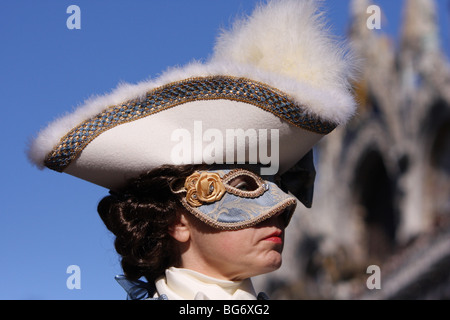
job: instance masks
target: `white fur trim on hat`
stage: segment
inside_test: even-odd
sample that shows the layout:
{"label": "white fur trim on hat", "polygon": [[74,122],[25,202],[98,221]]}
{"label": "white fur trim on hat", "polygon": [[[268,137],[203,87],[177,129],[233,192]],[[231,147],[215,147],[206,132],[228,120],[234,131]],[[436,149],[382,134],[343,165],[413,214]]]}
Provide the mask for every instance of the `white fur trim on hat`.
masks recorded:
{"label": "white fur trim on hat", "polygon": [[[212,58],[206,63],[193,62],[182,68],[170,68],[157,79],[145,81],[135,84],[122,84],[110,93],[90,99],[72,113],[55,121],[42,131],[31,144],[28,154],[31,161],[41,168],[50,152],[58,145],[63,137],[75,127],[114,106],[119,105],[131,100],[138,101],[145,99],[148,92],[170,83],[197,77],[222,76],[240,77],[263,83],[287,95],[297,104],[302,107],[303,112],[315,118],[338,125],[344,124],[355,112],[355,103],[350,92],[350,82],[354,77],[355,69],[352,57],[345,44],[336,41],[329,32],[317,4],[322,1],[312,0],[272,0],[256,9],[251,16],[236,22],[231,30],[222,32],[216,44]],[[104,134],[90,142],[93,146],[98,139]],[[163,158],[153,164],[163,164]],[[85,153],[92,147],[88,144]],[[307,142],[306,147],[311,148],[311,144]],[[239,103],[245,108],[246,103]],[[228,121],[233,121],[233,114]],[[216,100],[211,104],[218,105]],[[176,106],[178,110],[183,106]],[[297,155],[304,154],[304,150]],[[109,130],[119,130],[115,128]]]}

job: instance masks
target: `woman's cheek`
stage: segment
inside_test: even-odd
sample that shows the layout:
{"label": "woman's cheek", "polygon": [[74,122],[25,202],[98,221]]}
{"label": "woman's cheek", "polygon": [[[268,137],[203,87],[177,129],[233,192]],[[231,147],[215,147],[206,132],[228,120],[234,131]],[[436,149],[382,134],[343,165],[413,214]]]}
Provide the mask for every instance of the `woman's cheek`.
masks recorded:
{"label": "woman's cheek", "polygon": [[234,255],[239,255],[243,252],[245,252],[249,244],[249,241],[246,236],[244,230],[237,231],[230,231],[222,232],[215,242],[218,249],[222,254],[226,254],[227,256]]}

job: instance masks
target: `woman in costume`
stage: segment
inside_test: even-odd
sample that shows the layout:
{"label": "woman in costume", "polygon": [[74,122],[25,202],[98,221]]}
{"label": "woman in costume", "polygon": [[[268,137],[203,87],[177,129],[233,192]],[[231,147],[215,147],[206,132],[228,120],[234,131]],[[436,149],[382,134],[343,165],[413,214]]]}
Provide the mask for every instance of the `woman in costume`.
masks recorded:
{"label": "woman in costume", "polygon": [[250,278],[280,268],[285,230],[299,200],[307,207],[311,207],[314,171],[311,149],[323,137],[347,121],[355,112],[355,103],[350,92],[354,71],[352,58],[344,44],[336,42],[329,33],[315,0],[273,0],[256,8],[252,15],[235,23],[231,30],[223,32],[218,39],[212,58],[204,64],[192,63],[182,68],[171,69],[157,79],[132,85],[123,85],[110,94],[87,102],[72,114],[54,122],[41,132],[31,145],[29,156],[36,165],[72,175],[109,189],[111,193],[99,203],[98,211],[107,228],[116,236],[115,247],[121,258],[124,275],[116,278],[132,299],[144,298],[161,299],[250,299],[265,298],[264,294],[256,294]]}

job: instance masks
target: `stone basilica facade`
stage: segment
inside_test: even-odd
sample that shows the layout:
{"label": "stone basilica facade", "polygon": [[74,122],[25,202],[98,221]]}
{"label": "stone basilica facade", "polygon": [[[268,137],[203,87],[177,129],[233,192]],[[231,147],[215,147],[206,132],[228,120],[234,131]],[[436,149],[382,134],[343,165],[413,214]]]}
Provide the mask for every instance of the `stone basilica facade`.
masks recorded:
{"label": "stone basilica facade", "polygon": [[[380,31],[367,28],[367,9],[372,3],[368,0],[352,0],[350,5],[351,15],[349,34],[356,53],[362,60],[362,78],[355,86],[355,93],[360,105],[357,116],[344,128],[340,128],[325,138],[316,148],[317,173],[314,204],[311,211],[300,207],[287,231],[283,268],[275,273],[255,279],[255,285],[261,287],[276,299],[450,299],[450,65],[440,48],[436,3],[432,0],[405,0],[399,44],[395,44]],[[368,280],[380,283],[381,289],[369,289]],[[371,271],[370,266],[378,266],[378,272]]]}

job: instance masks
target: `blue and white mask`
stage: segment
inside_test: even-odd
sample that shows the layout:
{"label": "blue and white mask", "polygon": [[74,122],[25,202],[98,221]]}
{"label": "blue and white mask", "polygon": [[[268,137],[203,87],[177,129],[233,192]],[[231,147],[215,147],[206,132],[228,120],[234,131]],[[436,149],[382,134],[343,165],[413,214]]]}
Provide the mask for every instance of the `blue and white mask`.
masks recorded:
{"label": "blue and white mask", "polygon": [[275,215],[282,213],[287,227],[297,203],[296,198],[285,193],[274,183],[263,179],[254,173],[243,169],[235,169],[233,170],[222,170],[200,171],[194,173],[186,179],[183,189],[176,192],[185,192],[186,196],[181,201],[184,207],[202,221],[215,228],[223,230],[237,230],[251,227]]}

